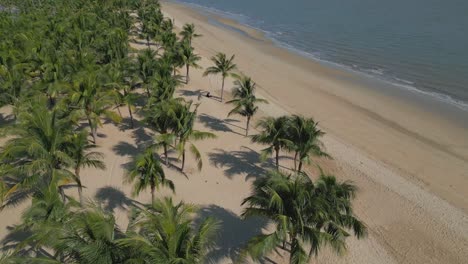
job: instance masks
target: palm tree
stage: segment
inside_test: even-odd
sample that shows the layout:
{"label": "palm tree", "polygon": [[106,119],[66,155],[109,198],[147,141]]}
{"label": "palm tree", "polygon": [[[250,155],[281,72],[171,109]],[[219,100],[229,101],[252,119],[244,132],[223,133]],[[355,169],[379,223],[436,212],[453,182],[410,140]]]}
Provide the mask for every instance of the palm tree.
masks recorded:
{"label": "palm tree", "polygon": [[178,103],[176,99],[172,99],[163,101],[159,101],[158,98],[156,104],[152,102],[151,98],[146,109],[144,121],[150,128],[158,133],[158,135],[156,138],[157,143],[163,146],[165,162],[166,165],[168,165],[168,148],[172,141],[173,143],[176,136],[172,131],[177,127],[176,121],[174,118],[175,114],[174,110],[178,107]]}
{"label": "palm tree", "polygon": [[164,171],[159,161],[154,152],[153,148],[150,147],[145,150],[143,154],[137,157],[134,165],[125,176],[125,183],[133,183],[133,190],[132,195],[135,196],[139,195],[140,192],[149,187],[151,191],[151,198],[153,202],[155,198],[154,196],[155,190],[160,186],[164,186],[170,188],[173,192],[175,188],[173,182],[170,180],[166,179]]}
{"label": "palm tree", "polygon": [[147,95],[149,98],[151,95],[149,85],[151,81],[155,74],[156,70],[158,67],[156,58],[157,52],[151,49],[145,49],[138,55],[137,60],[137,65],[136,67],[139,78],[145,89],[146,89]]}
{"label": "palm tree", "polygon": [[51,246],[55,251],[55,255],[60,257],[58,259],[73,263],[77,262],[82,263],[123,263],[129,254],[122,247],[117,244],[118,239],[124,238],[124,234],[119,228],[116,223],[116,219],[112,213],[105,211],[97,205],[92,204],[83,210],[71,213],[70,219],[64,223],[59,230],[58,237],[55,238],[55,242]]}
{"label": "palm tree", "polygon": [[205,218],[196,228],[193,223],[193,215],[196,211],[194,206],[181,202],[175,205],[171,198],[167,198],[158,199],[151,205],[146,208],[138,210],[133,220],[129,225],[128,237],[124,239],[119,240],[119,244],[129,249],[138,253],[133,260],[144,263],[183,263],[192,264],[207,263],[206,255],[214,245],[214,240],[216,233],[219,229],[219,222],[213,218]]}
{"label": "palm tree", "polygon": [[120,114],[119,107],[123,105],[127,106],[130,118],[130,122],[131,128],[134,128],[134,120],[132,110],[134,107],[137,96],[132,90],[133,86],[131,82],[131,65],[129,61],[125,60],[122,60],[115,63],[111,64],[107,71],[107,79],[105,87],[111,87],[114,91],[116,96],[115,97],[117,105],[116,107]]}
{"label": "palm tree", "polygon": [[196,63],[201,60],[200,56],[194,53],[194,49],[189,43],[185,42],[184,42],[181,47],[181,59],[186,68],[186,84],[188,84],[190,79],[189,72],[190,67],[195,68],[202,68]]}
{"label": "palm tree", "polygon": [[[56,245],[59,236],[61,232],[60,231],[64,224],[70,220],[70,211],[79,207],[79,203],[70,198],[66,204],[56,189],[48,188],[43,188],[32,199],[32,203],[23,213],[21,217],[22,223],[16,226],[12,234],[13,236],[15,232],[26,232],[32,234],[17,244],[14,256],[18,260],[23,260],[25,262],[12,262],[15,263],[34,263],[35,260],[37,263],[47,262],[39,256],[48,256],[54,258],[49,253],[52,245]],[[35,251],[36,253],[34,260],[28,258],[20,259],[18,256],[26,257],[28,251]]]}
{"label": "palm tree", "polygon": [[26,80],[25,75],[23,72],[24,64],[18,63],[11,57],[2,58],[0,55],[0,106],[6,105],[10,105],[17,108],[21,97],[24,92],[24,84]]}
{"label": "palm tree", "polygon": [[86,118],[90,127],[93,139],[93,143],[96,143],[97,131],[98,126],[102,126],[101,119],[104,116],[117,123],[121,122],[121,117],[111,110],[109,110],[115,100],[116,95],[114,91],[108,91],[104,90],[99,77],[95,71],[87,71],[80,74],[79,78],[75,82],[70,98],[72,106],[77,106]]}
{"label": "palm tree", "polygon": [[186,24],[184,25],[182,30],[180,33],[183,39],[184,40],[188,41],[189,46],[190,45],[192,44],[192,40],[197,37],[201,37],[202,35],[195,33],[195,26],[192,22],[192,24]]}
{"label": "palm tree", "polygon": [[62,185],[69,183],[72,178],[72,173],[67,170],[73,164],[73,160],[67,152],[68,140],[71,129],[71,123],[67,120],[58,118],[57,110],[48,111],[44,100],[25,103],[19,113],[17,123],[12,126],[7,128],[6,132],[14,137],[8,140],[1,149],[0,154],[0,181],[2,184],[4,205],[15,202],[15,198],[21,197],[25,198],[24,194],[35,194],[41,189],[51,186],[59,188]]}
{"label": "palm tree", "polygon": [[287,116],[282,116],[277,118],[271,117],[263,118],[258,122],[257,127],[261,129],[260,133],[256,135],[252,136],[252,142],[266,145],[270,146],[262,151],[262,156],[265,157],[271,155],[275,150],[276,164],[277,169],[279,169],[279,153],[281,149],[291,145],[291,141],[289,140],[287,132],[289,120]]}
{"label": "palm tree", "polygon": [[253,117],[258,110],[258,106],[255,104],[262,103],[268,103],[268,101],[264,99],[260,99],[255,96],[256,84],[250,77],[245,76],[241,76],[234,82],[235,86],[233,90],[233,95],[234,99],[227,102],[229,104],[234,104],[235,107],[227,114],[230,116],[233,114],[238,114],[247,118],[246,125],[246,136],[248,136],[249,127],[251,118]]}
{"label": "palm tree", "polygon": [[296,166],[296,160],[299,159],[299,165],[296,170],[301,173],[302,169],[303,163],[311,163],[310,156],[325,157],[330,158],[330,156],[324,151],[324,147],[320,139],[325,133],[318,128],[318,123],[311,118],[305,118],[301,116],[295,115],[291,117],[288,132],[292,144],[289,148],[295,151],[295,155],[294,160]]}
{"label": "palm tree", "polygon": [[[308,263],[311,256],[318,253],[323,245],[330,245],[335,251],[339,253],[345,250],[345,239],[351,235],[348,230],[352,230],[357,239],[366,236],[366,226],[354,216],[352,209],[351,202],[355,195],[356,188],[348,182],[338,183],[334,177],[322,175],[314,184],[307,175],[301,173],[294,175],[287,175],[276,171],[271,173],[266,177],[259,178],[254,184],[254,188],[251,195],[245,199],[242,204],[247,206],[242,214],[243,217],[259,216],[268,218],[274,225],[276,230],[271,233],[259,235],[250,240],[242,257],[250,256],[256,261],[278,247],[288,250],[290,254],[289,263],[294,264]],[[289,249],[285,248],[289,243]]]}
{"label": "palm tree", "polygon": [[73,178],[76,183],[78,188],[79,198],[81,205],[83,205],[82,188],[83,188],[81,180],[80,175],[81,168],[87,167],[91,167],[101,169],[105,169],[105,163],[101,160],[104,158],[102,153],[93,151],[96,147],[96,145],[90,143],[88,139],[88,131],[84,130],[70,136],[68,140],[67,152],[72,159],[73,163],[74,173]]}
{"label": "palm tree", "polygon": [[206,76],[212,74],[221,74],[222,76],[222,84],[221,99],[221,103],[223,100],[224,88],[225,78],[231,75],[232,76],[237,76],[233,73],[237,68],[237,66],[233,62],[235,55],[232,55],[228,60],[225,53],[217,53],[216,56],[211,57],[211,61],[216,65],[210,67],[206,69],[203,75],[204,76]]}
{"label": "palm tree", "polygon": [[197,162],[197,166],[200,171],[203,165],[202,162],[201,155],[198,149],[191,141],[196,141],[211,138],[216,138],[216,136],[210,132],[206,132],[195,130],[194,127],[195,122],[197,113],[198,105],[196,105],[194,111],[191,110],[192,106],[192,102],[191,101],[187,103],[180,103],[175,107],[174,112],[175,114],[174,119],[176,122],[176,126],[174,131],[180,141],[176,147],[178,151],[180,156],[182,156],[182,160],[181,171],[183,171],[185,163],[186,149],[187,143],[190,143],[190,152],[194,155]]}

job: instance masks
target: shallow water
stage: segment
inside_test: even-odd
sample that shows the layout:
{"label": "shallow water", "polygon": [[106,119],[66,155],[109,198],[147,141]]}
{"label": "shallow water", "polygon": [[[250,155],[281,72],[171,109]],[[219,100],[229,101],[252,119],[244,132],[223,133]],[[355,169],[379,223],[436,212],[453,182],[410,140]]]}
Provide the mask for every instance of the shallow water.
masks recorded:
{"label": "shallow water", "polygon": [[277,44],[304,54],[316,59],[326,61],[381,79],[395,83],[407,89],[422,92],[463,108],[468,108],[468,0],[416,0],[406,1],[402,0],[388,1],[362,0],[292,0],[288,1],[270,0],[177,0],[200,8],[204,8],[265,32],[268,37],[274,40]]}

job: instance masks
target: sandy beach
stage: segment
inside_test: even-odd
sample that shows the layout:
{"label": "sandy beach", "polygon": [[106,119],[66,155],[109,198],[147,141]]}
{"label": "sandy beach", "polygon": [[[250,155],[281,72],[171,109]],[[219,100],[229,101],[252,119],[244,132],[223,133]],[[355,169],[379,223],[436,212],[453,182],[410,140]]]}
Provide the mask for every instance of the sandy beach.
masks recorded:
{"label": "sandy beach", "polygon": [[[200,65],[204,68],[210,66],[209,58],[218,52],[237,55],[235,61],[241,71],[254,79],[259,85],[258,95],[269,101],[255,118],[288,114],[300,114],[315,118],[326,133],[323,141],[333,160],[319,161],[322,166],[342,180],[352,180],[360,189],[354,204],[356,213],[368,226],[370,236],[363,240],[349,239],[347,254],[339,257],[325,249],[312,263],[465,263],[468,257],[468,129],[464,124],[437,111],[411,103],[411,99],[374,89],[352,74],[320,64],[276,46],[259,32],[219,17],[207,16],[182,5],[163,2],[163,12],[175,21],[177,29],[185,23],[194,23],[198,32],[204,36],[194,40],[195,51],[203,57]],[[199,97],[200,93],[208,91],[215,95],[220,93],[221,79],[216,76],[202,77],[203,69],[191,70],[191,82],[178,89],[178,95],[200,103],[197,129],[215,133],[217,138],[196,143],[203,155],[204,167],[199,173],[192,157],[188,157],[186,175],[173,168],[167,170],[167,177],[174,181],[176,188],[175,198],[199,205],[203,216],[211,215],[221,219],[223,228],[219,235],[219,247],[210,255],[215,263],[231,263],[237,252],[248,239],[266,228],[265,223],[259,219],[242,220],[239,216],[242,210],[241,202],[250,192],[251,182],[266,169],[273,166],[271,161],[262,164],[259,153],[263,146],[253,144],[244,135],[245,120],[235,116],[227,118],[230,107],[213,98]],[[87,169],[83,171],[84,196],[101,202],[109,209],[115,211],[120,225],[125,228],[127,209],[134,202],[130,196],[130,186],[122,184],[126,166],[152,139],[152,133],[139,123],[133,131],[125,121],[117,126],[107,122],[99,131],[98,148],[105,155],[106,171]],[[0,231],[1,247],[6,248],[20,238],[7,236],[8,231],[19,219],[27,203],[14,208],[8,208],[0,212]],[[281,161],[287,171],[291,164],[290,154],[282,153]],[[148,202],[151,196],[148,192],[138,196],[137,201]],[[8,109],[2,108],[1,113],[2,120],[8,116]],[[281,256],[270,256],[277,263],[283,263]],[[167,190],[161,190],[157,196],[172,195]],[[225,89],[230,90],[233,80],[227,80]],[[211,19],[228,26],[213,25]],[[121,108],[122,114],[127,115],[126,108]],[[137,48],[144,47],[132,43]],[[172,154],[175,163],[176,154]]]}

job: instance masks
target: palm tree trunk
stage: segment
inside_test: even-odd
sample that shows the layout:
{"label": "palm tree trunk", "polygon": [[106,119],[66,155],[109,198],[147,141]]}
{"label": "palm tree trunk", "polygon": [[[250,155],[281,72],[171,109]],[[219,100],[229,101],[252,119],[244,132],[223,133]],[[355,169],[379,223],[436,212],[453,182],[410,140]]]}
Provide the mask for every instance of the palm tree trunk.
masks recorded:
{"label": "palm tree trunk", "polygon": [[185,170],[184,169],[185,161],[185,147],[182,154],[182,160],[181,171]]}
{"label": "palm tree trunk", "polygon": [[54,107],[55,103],[53,98],[50,94],[46,95],[48,96],[49,103],[49,107],[50,109]]}
{"label": "palm tree trunk", "polygon": [[222,81],[222,85],[221,98],[221,102],[223,102],[224,87],[225,79],[223,76]]}
{"label": "palm tree trunk", "polygon": [[97,131],[96,130],[93,125],[90,117],[88,116],[90,115],[87,115],[88,123],[90,127],[92,136],[93,138],[93,143],[96,144]]}
{"label": "palm tree trunk", "polygon": [[75,173],[76,181],[78,188],[79,200],[82,207],[83,205],[83,201],[82,188],[82,184],[80,178],[80,168],[78,165],[75,169]]}
{"label": "palm tree trunk", "polygon": [[146,84],[146,90],[148,98],[150,98],[151,95],[150,92],[148,84]]}
{"label": "palm tree trunk", "polygon": [[186,64],[186,84],[188,84],[190,78],[189,75],[189,64]]}
{"label": "palm tree trunk", "polygon": [[149,49],[150,45],[149,36],[146,37],[147,42],[147,46]]}
{"label": "palm tree trunk", "polygon": [[167,167],[168,164],[168,155],[167,144],[165,143],[163,143],[164,152],[165,158],[165,163]]}
{"label": "palm tree trunk", "polygon": [[116,108],[120,117],[123,118],[122,114],[121,113],[119,105],[117,105]]}
{"label": "palm tree trunk", "polygon": [[155,185],[154,187],[154,185],[151,185],[151,204],[155,203],[154,202]]}
{"label": "palm tree trunk", "polygon": [[278,146],[275,146],[276,158],[276,165],[278,171],[279,169],[279,151],[280,151]]}
{"label": "palm tree trunk", "polygon": [[297,159],[298,153],[299,152],[295,151],[294,162],[294,170],[297,170]]}
{"label": "palm tree trunk", "polygon": [[58,187],[58,191],[62,199],[62,202],[65,203],[66,201],[66,197],[64,191],[62,187]]}
{"label": "palm tree trunk", "polygon": [[300,172],[301,172],[303,163],[301,159],[299,162],[299,166],[297,171]]}
{"label": "palm tree trunk", "polygon": [[248,134],[250,122],[251,117],[249,115],[247,118],[246,128],[246,132],[245,136],[248,136]]}
{"label": "palm tree trunk", "polygon": [[132,130],[134,128],[134,124],[133,115],[132,113],[130,104],[128,104],[128,109],[130,117],[131,121],[130,119],[131,125]]}

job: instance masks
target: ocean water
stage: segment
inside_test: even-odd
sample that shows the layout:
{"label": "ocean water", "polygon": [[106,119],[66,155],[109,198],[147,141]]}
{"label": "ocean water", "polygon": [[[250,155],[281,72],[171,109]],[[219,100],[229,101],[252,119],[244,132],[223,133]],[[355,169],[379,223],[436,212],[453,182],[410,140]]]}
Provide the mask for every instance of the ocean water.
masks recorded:
{"label": "ocean water", "polygon": [[314,59],[324,61],[383,80],[391,82],[414,92],[420,92],[468,110],[468,0],[395,0],[391,1],[375,0],[202,0],[176,0],[182,3],[227,17],[262,31],[279,45],[307,55]]}

